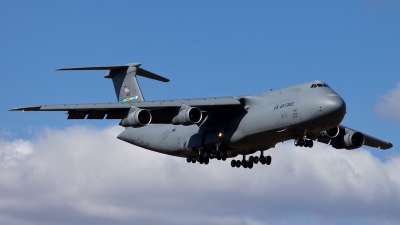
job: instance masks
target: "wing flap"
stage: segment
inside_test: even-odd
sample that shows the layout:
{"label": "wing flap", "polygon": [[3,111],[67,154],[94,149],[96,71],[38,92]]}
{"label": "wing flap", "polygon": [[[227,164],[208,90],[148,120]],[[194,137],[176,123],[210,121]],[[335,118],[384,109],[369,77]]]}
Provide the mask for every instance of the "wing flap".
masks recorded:
{"label": "wing flap", "polygon": [[85,119],[85,118],[88,113],[88,111],[69,111],[68,114],[69,114],[67,119]]}
{"label": "wing flap", "polygon": [[86,119],[104,119],[104,118],[107,113],[107,111],[105,110],[96,110],[91,112],[90,112],[87,117]]}

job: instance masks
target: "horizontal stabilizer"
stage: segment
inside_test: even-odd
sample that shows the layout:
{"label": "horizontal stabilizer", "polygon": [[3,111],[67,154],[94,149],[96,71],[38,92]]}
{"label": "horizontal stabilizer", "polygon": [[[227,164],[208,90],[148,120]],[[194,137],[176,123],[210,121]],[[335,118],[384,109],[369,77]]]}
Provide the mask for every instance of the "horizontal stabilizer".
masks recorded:
{"label": "horizontal stabilizer", "polygon": [[61,68],[57,69],[57,71],[70,70],[115,70],[126,69],[130,66],[128,65],[122,65],[120,66],[104,66],[86,67],[81,67],[65,68]]}
{"label": "horizontal stabilizer", "polygon": [[[142,64],[140,63],[130,63],[126,65],[110,66],[103,66],[83,67],[63,68],[56,69],[58,70],[56,71],[75,70],[108,70],[112,71],[119,70],[124,70],[129,68],[130,67],[135,67],[137,68],[136,75],[142,76],[148,78],[164,82],[169,82],[170,80],[164,77],[158,75],[146,70],[140,68],[138,67]],[[110,75],[106,75],[106,78],[112,78],[108,76]]]}
{"label": "horizontal stabilizer", "polygon": [[164,77],[158,75],[146,70],[139,68],[137,70],[137,75],[152,79],[164,82],[169,82],[170,80]]}

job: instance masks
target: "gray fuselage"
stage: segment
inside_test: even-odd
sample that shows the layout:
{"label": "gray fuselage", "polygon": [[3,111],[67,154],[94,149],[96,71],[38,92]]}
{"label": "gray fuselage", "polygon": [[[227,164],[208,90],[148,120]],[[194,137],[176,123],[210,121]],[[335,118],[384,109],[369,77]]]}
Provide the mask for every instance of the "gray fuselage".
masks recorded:
{"label": "gray fuselage", "polygon": [[250,154],[260,150],[266,150],[274,147],[277,143],[296,138],[312,137],[324,131],[339,125],[346,112],[346,106],[344,100],[333,90],[324,83],[315,81],[263,93],[256,95],[236,96],[244,104],[240,110],[234,110],[216,114],[209,113],[200,125],[193,125],[151,124],[138,128],[127,127],[117,138],[147,149],[165,154],[184,157],[204,148],[214,149],[220,147],[226,150],[228,157],[234,157],[239,154]]}

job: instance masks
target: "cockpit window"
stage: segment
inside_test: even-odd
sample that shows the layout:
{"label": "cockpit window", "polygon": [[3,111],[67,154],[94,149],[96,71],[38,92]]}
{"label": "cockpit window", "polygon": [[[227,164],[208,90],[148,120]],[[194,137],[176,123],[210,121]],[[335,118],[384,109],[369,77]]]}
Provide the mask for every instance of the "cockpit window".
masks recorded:
{"label": "cockpit window", "polygon": [[316,83],[318,84],[313,84],[312,83],[311,88],[324,87],[329,87],[327,84],[323,83]]}

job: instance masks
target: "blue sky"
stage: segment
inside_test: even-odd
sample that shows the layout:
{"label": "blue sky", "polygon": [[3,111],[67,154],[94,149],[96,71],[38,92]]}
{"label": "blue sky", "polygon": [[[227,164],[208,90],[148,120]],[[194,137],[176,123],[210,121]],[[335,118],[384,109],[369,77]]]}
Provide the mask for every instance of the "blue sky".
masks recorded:
{"label": "blue sky", "polygon": [[[368,153],[383,163],[400,154],[398,134],[400,110],[397,106],[400,76],[400,1],[379,1],[354,1],[143,1],[0,1],[0,64],[2,68],[0,87],[1,101],[1,116],[0,139],[11,145],[19,143],[37,143],[45,129],[67,131],[76,127],[105,130],[119,122],[115,121],[68,121],[64,113],[52,112],[8,112],[10,108],[29,105],[71,103],[112,102],[116,100],[111,81],[103,78],[103,71],[89,71],[55,72],[56,68],[104,65],[116,65],[140,61],[143,68],[169,78],[172,82],[164,83],[138,78],[146,100],[153,100],[253,94],[313,80],[323,80],[343,97],[347,104],[347,113],[343,124],[393,143],[395,147],[387,151],[365,148]],[[299,214],[313,221],[315,212],[317,220],[330,217],[313,211],[306,211]],[[366,220],[349,217],[337,223],[354,224]],[[265,221],[256,214],[245,218],[253,218],[247,221]],[[284,223],[292,223],[290,210],[286,214],[281,210],[282,215],[288,215]]]}

